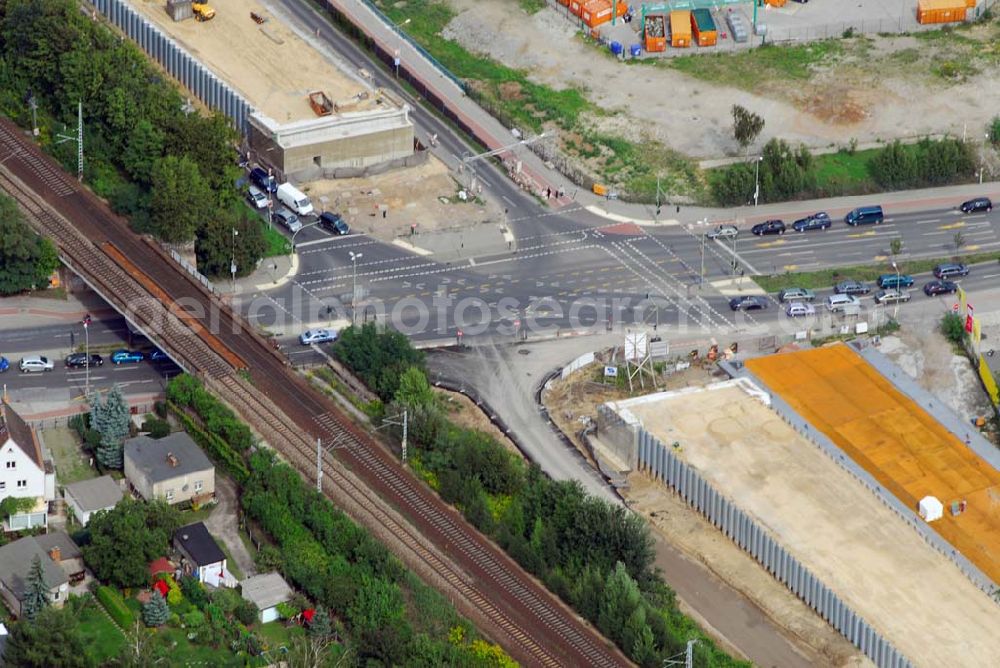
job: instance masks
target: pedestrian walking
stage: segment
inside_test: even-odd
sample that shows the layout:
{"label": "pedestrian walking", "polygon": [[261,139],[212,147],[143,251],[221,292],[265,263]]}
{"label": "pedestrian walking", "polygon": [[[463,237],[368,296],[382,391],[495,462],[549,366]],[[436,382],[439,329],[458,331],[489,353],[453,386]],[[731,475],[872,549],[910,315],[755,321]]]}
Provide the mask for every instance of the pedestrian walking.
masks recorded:
{"label": "pedestrian walking", "polygon": [[549,186],[546,191],[547,199],[551,199],[551,189]]}

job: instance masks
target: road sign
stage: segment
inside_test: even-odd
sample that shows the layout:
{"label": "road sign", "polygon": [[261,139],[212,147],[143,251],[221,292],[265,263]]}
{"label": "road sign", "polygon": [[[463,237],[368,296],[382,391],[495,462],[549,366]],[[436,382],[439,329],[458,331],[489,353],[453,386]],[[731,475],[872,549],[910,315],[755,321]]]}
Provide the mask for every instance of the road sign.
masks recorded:
{"label": "road sign", "polygon": [[958,303],[954,303],[952,308],[953,312],[958,313],[960,308],[960,306]]}
{"label": "road sign", "polygon": [[604,366],[604,376],[613,378],[617,377],[618,373],[618,368],[614,366]]}

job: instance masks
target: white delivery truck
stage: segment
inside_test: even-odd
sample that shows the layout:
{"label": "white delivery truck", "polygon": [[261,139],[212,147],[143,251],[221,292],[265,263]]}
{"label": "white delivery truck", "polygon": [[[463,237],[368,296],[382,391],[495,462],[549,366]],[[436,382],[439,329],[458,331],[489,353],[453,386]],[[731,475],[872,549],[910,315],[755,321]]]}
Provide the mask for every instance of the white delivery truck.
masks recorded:
{"label": "white delivery truck", "polygon": [[290,209],[300,216],[309,215],[313,213],[314,209],[308,197],[303,193],[291,184],[286,182],[278,186],[277,191],[277,198]]}

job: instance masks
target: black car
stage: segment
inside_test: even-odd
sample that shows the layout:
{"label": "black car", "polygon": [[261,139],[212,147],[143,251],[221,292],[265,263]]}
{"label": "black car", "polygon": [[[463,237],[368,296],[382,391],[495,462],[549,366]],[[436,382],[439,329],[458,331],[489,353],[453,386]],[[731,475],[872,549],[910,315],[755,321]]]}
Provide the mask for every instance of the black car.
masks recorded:
{"label": "black car", "polygon": [[751,230],[754,235],[767,235],[776,234],[780,235],[785,233],[786,227],[783,221],[775,219],[766,221],[753,226]]}
{"label": "black car", "polygon": [[330,232],[335,235],[347,235],[351,230],[340,214],[328,212],[322,212],[319,217],[319,225]]}
{"label": "black car", "polygon": [[768,304],[768,300],[763,296],[746,295],[745,296],[735,297],[729,301],[729,306],[733,311],[742,310],[758,310],[767,308]]}
{"label": "black car", "polygon": [[958,285],[952,281],[944,280],[933,280],[924,285],[923,290],[927,296],[935,296],[943,294],[955,293],[958,289]]}
{"label": "black car", "polygon": [[872,288],[864,283],[852,279],[848,279],[837,283],[834,287],[834,292],[838,294],[855,295],[861,295],[868,294]]}
{"label": "black car", "polygon": [[826,212],[819,212],[795,221],[792,226],[796,232],[800,232],[818,229],[826,229],[831,227],[832,222],[829,216]]}
{"label": "black car", "polygon": [[980,197],[961,203],[960,210],[965,213],[969,213],[983,211],[990,212],[992,209],[992,203],[990,199],[986,197]]}
{"label": "black car", "polygon": [[[72,353],[65,358],[64,363],[67,368],[84,368],[88,366],[87,353]],[[101,355],[91,353],[89,367],[99,367],[103,365],[103,359]]]}

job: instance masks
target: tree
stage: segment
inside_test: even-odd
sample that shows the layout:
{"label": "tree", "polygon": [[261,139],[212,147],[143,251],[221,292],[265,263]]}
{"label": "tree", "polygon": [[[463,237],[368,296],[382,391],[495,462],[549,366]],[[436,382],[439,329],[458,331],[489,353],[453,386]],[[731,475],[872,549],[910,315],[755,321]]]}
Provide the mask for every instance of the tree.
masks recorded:
{"label": "tree", "polygon": [[148,563],[164,554],[174,530],[179,526],[179,513],[160,499],[147,503],[125,499],[108,511],[100,511],[92,516],[88,526],[91,541],[82,547],[84,559],[99,580],[108,582],[120,588],[142,586],[148,583]]}
{"label": "tree", "polygon": [[17,623],[13,626],[3,657],[5,665],[21,668],[88,668],[93,664],[87,657],[78,624],[76,619],[68,608],[61,609],[47,607],[41,611],[33,622],[23,621]]}
{"label": "tree", "polygon": [[889,249],[889,254],[893,257],[898,256],[902,252],[903,242],[900,237],[896,237],[890,240]]}
{"label": "tree", "polygon": [[957,250],[961,250],[965,246],[966,240],[965,235],[960,231],[956,231],[953,236],[953,242]]}
{"label": "tree", "polygon": [[1000,116],[994,116],[987,127],[988,133],[988,138],[991,144],[996,148],[1000,148]]}
{"label": "tree", "polygon": [[164,625],[169,620],[171,612],[164,597],[158,591],[154,590],[151,595],[150,600],[143,606],[142,615],[144,623],[149,627],[155,627]]}
{"label": "tree", "polygon": [[323,639],[328,639],[332,637],[333,630],[331,620],[326,608],[322,606],[318,606],[307,630],[310,637],[315,637]]}
{"label": "tree", "polygon": [[263,225],[259,219],[246,215],[246,208],[241,205],[237,208],[218,212],[215,216],[207,219],[197,238],[196,247],[198,269],[207,276],[229,276],[231,271],[231,263],[235,262],[237,269],[237,276],[247,275],[256,269],[258,262],[266,250],[266,244],[263,234]]}
{"label": "tree", "polygon": [[0,296],[11,295],[48,285],[48,278],[58,266],[58,258],[56,250],[51,242],[36,235],[24,220],[14,200],[4,195],[0,195]]}
{"label": "tree", "polygon": [[137,619],[132,627],[126,631],[126,643],[119,654],[114,660],[113,665],[119,668],[144,668],[164,662],[163,648],[157,646],[153,639],[152,632],[144,627],[141,622]]}
{"label": "tree", "polygon": [[196,163],[189,157],[169,155],[156,161],[151,172],[150,223],[154,234],[167,243],[184,243],[193,240],[197,233],[216,212],[215,201],[207,181],[203,177]]}
{"label": "tree", "polygon": [[150,184],[152,176],[152,167],[163,155],[165,139],[162,130],[153,125],[151,121],[145,118],[141,118],[129,136],[126,148],[122,155],[122,165],[132,178],[144,184]]}
{"label": "tree", "polygon": [[96,456],[101,465],[107,468],[121,469],[123,465],[123,442],[129,433],[130,413],[129,406],[119,386],[115,385],[108,391],[102,404],[99,395],[95,393],[89,400],[91,408],[91,424],[101,435],[101,440],[96,451]]}
{"label": "tree", "polygon": [[733,118],[733,134],[734,138],[743,149],[748,153],[750,144],[752,144],[764,128],[765,122],[763,118],[756,113],[752,112],[740,105],[734,104],[731,110]]}
{"label": "tree", "polygon": [[961,344],[965,337],[965,326],[962,318],[958,313],[948,312],[943,316],[940,324],[941,332],[951,343]]}
{"label": "tree", "polygon": [[21,607],[22,616],[29,621],[34,621],[42,610],[50,605],[49,594],[49,587],[46,583],[40,558],[36,555],[32,560],[31,566],[25,582],[24,598]]}

